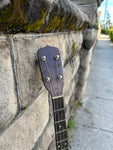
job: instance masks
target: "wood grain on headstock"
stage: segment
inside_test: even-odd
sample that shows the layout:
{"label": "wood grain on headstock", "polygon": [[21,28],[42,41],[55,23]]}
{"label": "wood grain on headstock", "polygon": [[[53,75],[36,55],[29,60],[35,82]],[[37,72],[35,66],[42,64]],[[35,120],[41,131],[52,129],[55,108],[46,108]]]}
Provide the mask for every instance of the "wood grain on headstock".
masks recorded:
{"label": "wood grain on headstock", "polygon": [[[62,95],[63,91],[63,86],[64,82],[63,77],[63,73],[61,61],[60,54],[58,48],[54,47],[46,46],[47,47],[40,48],[37,53],[40,66],[40,68],[42,76],[43,81],[46,88],[48,90],[52,97],[53,97],[57,96]],[[59,55],[59,59],[57,61],[55,58],[56,55]],[[42,57],[45,56],[46,58],[46,60],[44,61],[42,61]],[[62,79],[58,79],[59,74],[60,75],[62,76]],[[51,78],[50,79],[50,81],[47,81],[47,77]]]}

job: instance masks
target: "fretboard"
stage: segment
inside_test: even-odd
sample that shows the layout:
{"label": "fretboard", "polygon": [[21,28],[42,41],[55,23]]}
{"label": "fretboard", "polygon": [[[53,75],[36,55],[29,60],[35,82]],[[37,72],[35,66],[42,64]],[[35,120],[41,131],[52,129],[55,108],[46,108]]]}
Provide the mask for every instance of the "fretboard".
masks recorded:
{"label": "fretboard", "polygon": [[63,97],[59,97],[61,98],[52,99],[53,108],[54,122],[55,131],[56,145],[56,150],[68,150],[68,140],[67,135],[66,124],[65,115],[64,104]]}

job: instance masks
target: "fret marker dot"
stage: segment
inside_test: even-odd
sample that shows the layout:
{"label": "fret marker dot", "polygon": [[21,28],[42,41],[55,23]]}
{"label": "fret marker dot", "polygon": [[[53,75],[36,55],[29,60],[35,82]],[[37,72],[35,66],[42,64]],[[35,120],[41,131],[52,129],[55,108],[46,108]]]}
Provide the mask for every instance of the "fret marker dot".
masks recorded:
{"label": "fret marker dot", "polygon": [[61,125],[58,126],[61,128]]}
{"label": "fret marker dot", "polygon": [[60,147],[59,145],[58,147]]}

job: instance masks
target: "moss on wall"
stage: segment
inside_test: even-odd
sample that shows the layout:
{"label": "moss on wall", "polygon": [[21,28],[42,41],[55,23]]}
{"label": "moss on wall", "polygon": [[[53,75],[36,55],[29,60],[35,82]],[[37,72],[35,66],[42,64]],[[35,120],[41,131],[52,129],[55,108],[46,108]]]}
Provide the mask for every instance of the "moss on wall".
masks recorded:
{"label": "moss on wall", "polygon": [[12,0],[10,4],[3,10],[0,13],[0,29],[1,31],[9,33],[12,29],[13,32],[17,32],[14,30],[20,30],[26,22],[26,16],[24,15],[23,8],[22,8],[24,4],[25,4],[27,0],[20,0],[22,1],[18,0],[20,1],[16,0]]}
{"label": "moss on wall", "polygon": [[53,10],[50,14],[49,20],[43,31],[43,33],[54,31],[63,31],[65,26],[64,22],[65,20],[65,13],[61,7],[60,10],[57,14],[57,10],[55,11]]}
{"label": "moss on wall", "polygon": [[24,26],[23,28],[25,31],[26,32],[39,31],[43,25],[44,17],[45,19],[46,13],[44,9],[43,9],[40,15],[40,19],[38,20],[34,23],[30,22],[29,24]]}
{"label": "moss on wall", "polygon": [[71,59],[75,56],[76,50],[76,43],[73,43],[72,47],[72,51],[71,54],[65,62],[64,65],[65,67],[67,63],[71,60],[73,60]]}
{"label": "moss on wall", "polygon": [[[54,8],[50,12],[46,9],[48,8],[48,4],[42,5],[43,4],[41,0],[40,4],[41,8],[38,10],[37,11],[38,15],[36,16],[34,20],[32,18],[28,19],[28,13],[27,15],[28,10],[26,10],[26,13],[24,8],[25,4],[29,4],[29,0],[12,0],[11,3],[2,10],[0,12],[0,32],[7,33],[14,33],[23,32],[27,33],[29,32],[46,33],[46,32],[69,31],[78,30],[78,27],[80,31],[81,30],[85,27],[87,23],[85,21],[85,24],[83,23],[82,27],[79,28],[77,24],[77,17],[74,16],[76,15],[69,13],[70,12],[63,10],[65,9],[61,7],[59,8],[56,4]],[[26,8],[29,9],[29,8],[30,7]],[[49,12],[49,14],[47,13]]]}

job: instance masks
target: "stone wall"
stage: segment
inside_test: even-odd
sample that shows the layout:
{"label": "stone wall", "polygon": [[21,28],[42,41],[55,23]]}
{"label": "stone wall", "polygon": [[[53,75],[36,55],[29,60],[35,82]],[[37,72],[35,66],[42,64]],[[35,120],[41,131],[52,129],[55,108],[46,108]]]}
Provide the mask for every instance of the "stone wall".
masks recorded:
{"label": "stone wall", "polygon": [[[96,35],[97,31],[96,26],[96,10],[99,4],[95,1],[84,1],[83,5],[87,3],[88,5],[93,3],[96,5],[93,9],[94,14],[91,19],[88,14],[87,10],[92,10],[87,7],[79,7],[78,5],[82,4],[82,1],[74,1],[76,5],[68,0],[63,3],[59,0],[59,1],[52,0],[51,3],[50,12],[55,12],[53,9],[60,10],[61,5],[64,11],[64,16],[68,15],[72,12],[71,16],[76,17],[76,26],[73,26],[74,31],[66,32],[71,30],[65,24],[61,24],[65,26],[65,30],[61,31],[51,29],[49,33],[43,33],[45,34],[34,32],[36,33],[26,33],[10,34],[6,34],[8,30],[4,30],[0,23],[0,32],[2,33],[0,37],[0,150],[54,150],[54,131],[52,109],[51,99],[42,82],[39,66],[37,62],[37,51],[38,49],[47,45],[59,48],[61,56],[63,68],[64,76],[64,98],[65,104],[66,120],[68,121],[73,103],[73,102],[77,100],[81,100],[84,93],[87,82],[87,78],[90,70],[90,64],[91,58],[96,42]],[[14,1],[4,0],[6,1],[0,0],[0,11],[4,11],[7,7],[11,7]],[[11,33],[14,31],[15,27],[8,26],[8,29],[10,29]],[[33,10],[29,6],[29,13]],[[72,18],[70,21],[75,25]],[[30,6],[33,6],[33,3],[30,3]],[[39,0],[34,0],[35,3]],[[55,5],[59,6],[56,9]],[[50,0],[46,1],[50,3]],[[54,5],[52,4],[54,1]],[[65,6],[69,6],[69,8]]]}

